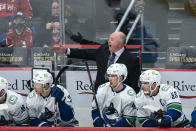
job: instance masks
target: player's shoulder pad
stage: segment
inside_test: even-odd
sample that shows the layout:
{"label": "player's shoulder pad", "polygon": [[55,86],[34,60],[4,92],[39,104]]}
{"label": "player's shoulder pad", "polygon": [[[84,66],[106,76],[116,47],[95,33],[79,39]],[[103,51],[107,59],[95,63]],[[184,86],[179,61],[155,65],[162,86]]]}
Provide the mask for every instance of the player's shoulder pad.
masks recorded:
{"label": "player's shoulder pad", "polygon": [[106,92],[107,88],[105,87],[109,86],[109,82],[102,84],[98,87],[97,91],[98,95],[100,92],[101,94]]}
{"label": "player's shoulder pad", "polygon": [[127,94],[130,96],[135,96],[137,94],[135,92],[131,87],[127,86],[128,90],[127,88]]}
{"label": "player's shoulder pad", "polygon": [[30,92],[28,96],[29,99],[30,97],[30,99],[36,96],[36,94],[35,90],[34,90]]}
{"label": "player's shoulder pad", "polygon": [[64,91],[66,89],[61,85],[57,85],[57,87]]}
{"label": "player's shoulder pad", "polygon": [[13,105],[17,103],[19,98],[15,95],[11,95],[8,99],[8,104],[9,102],[12,106]]}
{"label": "player's shoulder pad", "polygon": [[108,84],[106,83],[105,83],[101,85],[97,88],[102,88],[106,86]]}
{"label": "player's shoulder pad", "polygon": [[163,84],[160,85],[160,90],[164,92],[167,92],[174,87],[170,86],[172,85]]}

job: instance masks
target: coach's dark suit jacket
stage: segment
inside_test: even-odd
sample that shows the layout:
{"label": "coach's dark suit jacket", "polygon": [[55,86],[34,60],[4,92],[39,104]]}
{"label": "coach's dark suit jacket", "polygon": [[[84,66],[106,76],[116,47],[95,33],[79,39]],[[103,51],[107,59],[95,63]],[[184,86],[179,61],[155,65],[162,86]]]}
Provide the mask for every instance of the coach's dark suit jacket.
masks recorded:
{"label": "coach's dark suit jacket", "polygon": [[[94,87],[96,92],[98,87],[98,86],[106,82],[105,77],[105,75],[107,68],[108,59],[110,54],[108,46],[108,44],[107,43],[95,50],[81,49],[70,49],[71,51],[70,55],[67,57],[74,58],[84,59],[91,60],[95,60],[97,65],[97,74],[95,83]],[[116,63],[121,63],[125,64],[128,70],[128,75],[124,83],[130,86],[138,93],[139,89],[138,84],[138,80],[141,72],[140,69],[139,59],[135,56],[129,52],[125,49],[125,50],[121,55],[117,61]]]}

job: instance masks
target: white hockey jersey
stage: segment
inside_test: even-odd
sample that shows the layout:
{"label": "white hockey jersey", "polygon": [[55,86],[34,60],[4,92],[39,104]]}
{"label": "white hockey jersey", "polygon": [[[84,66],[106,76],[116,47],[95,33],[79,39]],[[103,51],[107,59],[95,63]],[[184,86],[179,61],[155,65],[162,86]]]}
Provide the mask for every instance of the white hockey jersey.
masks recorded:
{"label": "white hockey jersey", "polygon": [[152,110],[144,108],[146,105],[150,105],[160,109],[163,111],[167,112],[168,109],[173,109],[178,111],[181,112],[181,117],[176,120],[177,121],[172,122],[172,127],[178,126],[186,120],[187,120],[183,112],[182,111],[182,107],[180,98],[176,89],[169,85],[165,84],[161,84],[160,87],[158,94],[155,96],[149,97],[151,96],[145,96],[142,90],[137,94],[135,101],[136,108],[138,109],[137,114],[137,115],[139,122],[141,125],[142,126],[145,121],[147,121],[150,116],[154,111],[152,108]]}
{"label": "white hockey jersey", "polygon": [[[23,97],[19,94],[16,93],[16,92],[9,90],[7,90],[7,95],[6,100],[4,104],[6,104],[8,107],[8,109],[6,109],[0,110],[0,116],[2,116],[6,119],[5,120],[9,121],[8,125],[12,125],[19,124],[17,125],[23,124],[27,124],[28,117],[28,113],[25,106],[25,101]],[[0,105],[1,107],[1,103]]]}
{"label": "white hockey jersey", "polygon": [[[48,123],[52,126],[54,125],[54,121],[55,103],[55,97],[51,97],[51,95],[47,97],[44,98],[44,97],[37,94],[36,93],[34,89],[28,96],[26,101],[27,105],[27,107],[30,119],[33,119],[38,118],[43,114],[45,113],[46,109],[53,113],[52,114],[47,120]],[[57,109],[56,116],[57,126],[62,126],[73,125],[74,127],[73,122],[74,120],[73,119],[69,121],[64,121],[60,118],[60,114],[58,106],[58,101],[57,103]],[[63,87],[59,85],[58,86],[64,93],[64,95],[62,99],[65,99],[66,104],[71,105],[72,101],[70,96],[67,90]]]}
{"label": "white hockey jersey", "polygon": [[[136,95],[134,90],[130,87],[124,84],[123,88],[124,89],[119,92],[114,92],[110,86],[110,83],[108,82],[104,84],[103,84],[100,86],[99,87],[96,96],[98,102],[99,108],[101,112],[102,117],[107,125],[105,126],[109,126],[113,125],[123,117],[125,117],[129,124],[133,126],[135,126],[135,121],[136,111],[134,103],[134,100]],[[95,99],[92,104],[92,108],[93,110],[96,109]]]}

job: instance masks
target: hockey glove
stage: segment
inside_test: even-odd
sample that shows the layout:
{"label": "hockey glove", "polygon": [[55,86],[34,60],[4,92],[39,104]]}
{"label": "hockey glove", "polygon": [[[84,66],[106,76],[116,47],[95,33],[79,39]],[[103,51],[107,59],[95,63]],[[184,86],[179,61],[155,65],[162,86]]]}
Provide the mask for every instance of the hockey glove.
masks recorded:
{"label": "hockey glove", "polygon": [[170,127],[171,127],[172,119],[169,115],[165,115],[165,117],[164,115],[160,123],[160,127],[165,127],[163,128]]}
{"label": "hockey glove", "polygon": [[196,127],[196,110],[194,110],[191,114],[191,121],[190,126],[192,127]]}
{"label": "hockey glove", "polygon": [[31,121],[31,126],[42,127],[49,127],[50,126],[47,122],[39,120],[40,119],[34,119],[32,120]]}
{"label": "hockey glove", "polygon": [[78,32],[77,31],[77,35],[72,35],[70,38],[74,41],[80,43],[81,42],[83,38],[81,34]]}
{"label": "hockey glove", "polygon": [[160,109],[161,110],[156,111],[152,113],[151,114],[149,118],[150,120],[155,121],[158,123],[160,119],[162,119],[165,113],[165,112]]}
{"label": "hockey glove", "polygon": [[51,96],[56,98],[57,102],[63,101],[62,100],[63,96],[64,96],[64,92],[58,87],[57,86],[53,86],[52,88],[51,86]]}
{"label": "hockey glove", "polygon": [[103,127],[104,121],[102,118],[97,117],[97,119],[96,117],[93,123],[94,127]]}

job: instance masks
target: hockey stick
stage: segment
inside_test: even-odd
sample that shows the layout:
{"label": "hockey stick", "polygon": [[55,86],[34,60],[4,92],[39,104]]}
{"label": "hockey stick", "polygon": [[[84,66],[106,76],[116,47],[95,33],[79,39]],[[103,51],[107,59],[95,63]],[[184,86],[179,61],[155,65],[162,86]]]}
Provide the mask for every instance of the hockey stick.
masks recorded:
{"label": "hockey stick", "polygon": [[[149,119],[152,119],[158,122],[159,123],[160,123],[165,113],[164,111],[163,111],[159,108],[152,105],[146,105],[142,107],[144,109],[151,114],[149,117]],[[158,117],[159,117],[159,119],[155,118]]]}
{"label": "hockey stick", "polygon": [[[90,82],[90,83],[92,87],[93,95],[93,99],[94,97],[95,102],[98,112],[99,117],[102,118],[101,115],[98,103],[96,96],[95,90],[94,87],[91,76],[89,68],[88,63],[87,61],[84,61],[87,69],[88,75]],[[105,124],[105,123],[104,122],[104,124]]]}
{"label": "hockey stick", "polygon": [[[58,82],[58,80],[62,74],[69,66],[65,65],[58,73],[54,80],[54,85],[57,86]],[[57,102],[55,97],[54,111],[54,127],[56,127],[57,121]]]}
{"label": "hockey stick", "polygon": [[[54,85],[57,86],[58,82],[58,80],[62,74],[64,72],[69,68],[67,67],[71,67],[72,66],[68,64],[66,65],[59,71],[57,75],[54,79]],[[55,98],[54,111],[54,125],[56,128],[56,122],[57,118],[56,120],[57,112],[57,103]],[[80,62],[76,62],[74,64],[78,63]]]}

